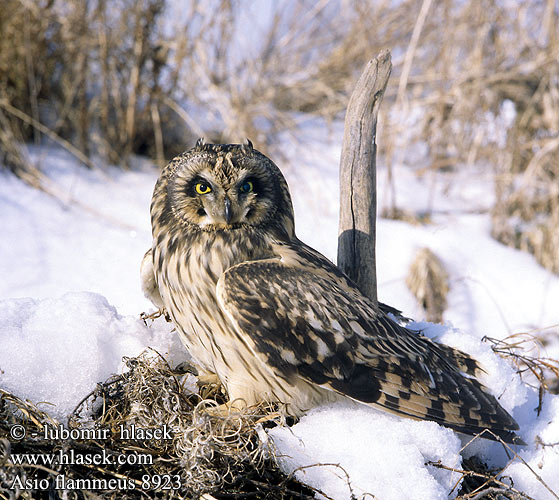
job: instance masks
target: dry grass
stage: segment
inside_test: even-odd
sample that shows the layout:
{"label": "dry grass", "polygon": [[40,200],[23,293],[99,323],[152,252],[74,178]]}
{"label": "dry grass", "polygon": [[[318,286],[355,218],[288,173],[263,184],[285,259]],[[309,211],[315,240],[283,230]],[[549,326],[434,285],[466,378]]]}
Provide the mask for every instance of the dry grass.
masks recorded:
{"label": "dry grass", "polygon": [[[388,88],[385,109],[390,109],[382,121],[384,131],[378,142],[389,168],[390,190],[389,214],[398,212],[396,167],[403,164],[417,169],[418,175],[435,175],[439,171],[449,172],[481,164],[494,174],[497,203],[492,210],[493,236],[503,243],[531,252],[543,266],[557,273],[559,269],[559,139],[559,65],[556,58],[559,48],[559,12],[555,0],[546,0],[503,4],[488,0],[472,3],[461,3],[452,1],[434,2],[423,0],[414,3],[414,19],[406,19],[404,55],[400,65],[396,59],[392,88]],[[405,155],[418,142],[427,145],[426,159],[418,162],[416,150],[413,157]]]}
{"label": "dry grass", "polygon": [[[264,148],[272,145],[279,132],[293,131],[305,116],[339,117],[345,110],[351,89],[364,64],[383,48],[390,48],[394,55],[394,72],[386,97],[397,114],[384,117],[389,122],[380,144],[389,161],[399,145],[397,135],[426,140],[434,167],[440,168],[484,156],[495,144],[483,144],[480,138],[486,124],[485,112],[498,113],[503,100],[508,99],[528,115],[519,116],[515,131],[532,141],[540,130],[556,130],[558,117],[554,59],[558,15],[551,1],[534,0],[533,5],[519,4],[519,9],[501,6],[490,0],[467,4],[450,0],[439,2],[424,0],[333,2],[289,1],[270,5],[268,11],[231,0],[187,2],[180,11],[172,11],[166,0],[119,0],[115,2],[75,0],[32,2],[9,0],[0,18],[3,34],[0,61],[2,98],[35,120],[51,127],[63,137],[71,136],[77,148],[89,155],[93,145],[102,147],[102,152],[119,164],[127,152],[148,152],[155,158],[171,156],[164,150],[174,141],[189,138],[175,129],[181,125],[194,136],[204,135],[217,140],[243,140],[247,135]],[[399,114],[421,106],[423,126],[411,130]],[[251,23],[253,40],[239,35],[235,31]],[[38,140],[38,131],[27,123],[24,138]],[[529,158],[529,151],[522,145],[519,155]],[[529,121],[531,129],[521,126]]]}
{"label": "dry grass", "polygon": [[448,275],[442,262],[430,249],[425,247],[418,250],[409,270],[406,280],[406,284],[421,305],[425,311],[427,321],[438,323],[442,322],[444,312],[447,306],[447,295],[449,291]]}
{"label": "dry grass", "polygon": [[[478,457],[474,456],[463,460],[463,469],[450,468],[440,462],[428,462],[428,465],[455,472],[461,475],[450,494],[459,488],[457,500],[536,500],[530,495],[515,488],[512,479],[505,474],[508,467],[515,462],[519,462],[523,464],[543,487],[550,493],[551,497],[559,499],[557,493],[552,490],[532,467],[510,446],[489,430],[484,430],[469,441],[461,448],[460,453],[465,452],[470,445],[487,434],[491,434],[492,438],[499,442],[503,448],[508,459],[507,465],[496,469],[490,469]],[[559,445],[558,443],[550,446]]]}
{"label": "dry grass", "polygon": [[493,351],[512,362],[517,369],[517,373],[522,377],[525,383],[533,387],[537,388],[539,396],[539,403],[537,409],[538,416],[541,411],[545,392],[552,392],[556,393],[559,379],[559,360],[554,359],[542,356],[542,342],[536,332],[527,332],[525,333],[517,333],[509,336],[502,340],[486,337],[482,338],[491,344]]}
{"label": "dry grass", "polygon": [[505,175],[500,178],[498,185],[499,199],[492,212],[492,236],[505,244],[532,253],[540,264],[558,275],[559,273],[559,136],[553,139],[547,139],[536,146],[539,152],[547,148],[547,153],[535,155],[522,173],[515,175]]}
{"label": "dry grass", "polygon": [[[129,487],[118,492],[118,498],[196,498],[205,493],[210,493],[216,498],[313,498],[313,491],[279,471],[268,447],[262,445],[259,438],[264,426],[274,426],[280,421],[271,419],[259,424],[260,418],[270,415],[272,408],[261,406],[222,416],[217,416],[205,410],[225,401],[218,386],[203,386],[198,394],[193,394],[185,388],[186,373],[172,370],[156,352],[149,350],[137,358],[125,359],[128,370],[124,375],[113,378],[102,384],[82,401],[69,420],[69,429],[110,429],[109,439],[49,440],[29,437],[33,431],[42,435],[44,425],[55,426],[59,424],[34,405],[4,391],[0,392],[0,441],[3,453],[0,459],[0,498],[10,498],[10,487],[16,475],[23,479],[49,479],[53,484],[57,475],[64,474],[67,479],[121,480]],[[27,464],[15,465],[10,458],[10,453],[38,453],[47,454],[72,449],[77,457],[100,453],[103,449],[114,456],[148,455],[152,463],[146,465],[54,465],[47,467]],[[132,426],[144,429],[167,429],[173,439],[151,439],[121,440],[119,433],[119,425]],[[181,486],[173,489],[155,488],[151,490],[142,487],[146,475],[152,478],[157,474],[179,482]],[[66,492],[64,498],[115,498],[114,491],[88,491],[85,487]],[[62,491],[33,489],[20,492],[19,498],[62,498]],[[18,442],[9,438],[10,428],[15,424],[24,425],[29,436]]]}
{"label": "dry grass", "polygon": [[[0,28],[3,34],[0,46],[0,117],[11,130],[11,136],[0,136],[0,150],[8,152],[26,142],[40,143],[45,136],[58,142],[78,156],[83,163],[92,167],[91,158],[99,157],[111,163],[126,165],[132,153],[152,152],[154,158],[163,158],[163,146],[170,140],[186,140],[189,136],[173,130],[163,135],[166,114],[158,109],[161,73],[165,63],[165,52],[162,48],[161,16],[165,7],[164,0],[119,0],[115,2],[78,0],[29,2],[21,0],[8,0],[0,15]],[[33,171],[35,166],[13,160],[13,154],[4,164],[19,174],[22,170]]]}
{"label": "dry grass", "polygon": [[[292,2],[272,6],[265,28],[258,32],[257,23],[253,26],[256,43],[236,33],[254,16],[258,16],[258,6],[243,5],[233,0],[193,1],[180,6],[165,0],[118,0],[114,2],[77,0],[30,2],[22,0],[9,0],[0,14],[0,119],[10,133],[0,135],[0,151],[4,153],[3,164],[18,174],[36,168],[15,152],[25,142],[41,142],[45,136],[79,152],[80,160],[98,158],[111,163],[130,167],[131,154],[147,154],[161,165],[193,143],[196,137],[204,136],[215,142],[236,142],[249,137],[265,152],[276,146],[278,135],[285,132],[295,133],[303,118],[293,115],[328,90],[322,83],[315,83],[303,68],[311,66],[335,48],[339,35],[330,2]],[[316,113],[330,116],[341,109],[338,101],[335,112],[327,106]]]}
{"label": "dry grass", "polygon": [[[492,212],[493,234],[501,242],[532,252],[543,266],[557,273],[559,264],[559,129],[559,14],[555,0],[460,2],[456,0],[300,1],[272,2],[264,14],[260,5],[232,0],[192,0],[173,12],[169,0],[76,0],[50,1],[5,0],[0,16],[0,162],[36,187],[42,183],[37,167],[29,162],[24,144],[53,140],[63,145],[89,167],[106,162],[132,167],[132,154],[146,154],[160,164],[189,147],[199,135],[218,142],[237,142],[249,137],[260,149],[280,158],[286,143],[302,141],[298,133],[308,120],[335,120],[342,117],[355,81],[366,61],[386,47],[393,52],[393,70],[378,124],[379,163],[389,166],[390,194],[386,214],[400,214],[397,197],[397,168],[407,164],[425,176],[480,164],[494,172],[497,202]],[[420,161],[411,145],[426,145],[426,158]]]}

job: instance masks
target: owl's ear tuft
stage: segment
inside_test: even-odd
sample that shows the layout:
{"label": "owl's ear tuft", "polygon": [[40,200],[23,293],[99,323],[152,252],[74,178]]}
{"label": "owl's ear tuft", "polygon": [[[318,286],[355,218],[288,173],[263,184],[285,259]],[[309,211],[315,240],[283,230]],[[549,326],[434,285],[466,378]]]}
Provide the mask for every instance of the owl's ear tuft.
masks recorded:
{"label": "owl's ear tuft", "polygon": [[197,139],[195,146],[195,148],[199,148],[203,147],[206,143],[204,138],[202,137],[201,137]]}
{"label": "owl's ear tuft", "polygon": [[254,150],[253,143],[249,140],[251,139],[246,138],[245,141],[246,142],[242,145],[242,149],[244,153],[254,152],[252,151]]}

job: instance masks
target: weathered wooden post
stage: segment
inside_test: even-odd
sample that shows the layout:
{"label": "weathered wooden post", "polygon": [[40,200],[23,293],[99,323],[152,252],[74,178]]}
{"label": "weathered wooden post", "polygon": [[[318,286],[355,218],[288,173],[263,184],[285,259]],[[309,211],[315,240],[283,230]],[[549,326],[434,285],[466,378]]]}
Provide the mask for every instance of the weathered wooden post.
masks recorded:
{"label": "weathered wooden post", "polygon": [[391,57],[389,50],[383,50],[377,57],[368,62],[351,95],[345,119],[343,143],[340,164],[340,214],[337,261],[340,268],[355,281],[362,292],[376,303],[377,299],[376,268],[375,260],[376,212],[376,126],[378,112],[392,68]]}

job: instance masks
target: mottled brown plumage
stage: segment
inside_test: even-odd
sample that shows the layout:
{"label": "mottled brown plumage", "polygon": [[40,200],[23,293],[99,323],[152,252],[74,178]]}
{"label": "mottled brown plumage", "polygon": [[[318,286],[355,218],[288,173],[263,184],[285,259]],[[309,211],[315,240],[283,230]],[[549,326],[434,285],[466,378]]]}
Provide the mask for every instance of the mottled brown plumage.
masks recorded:
{"label": "mottled brown plumage", "polygon": [[210,145],[199,141],[196,147],[171,160],[156,183],[151,206],[153,246],[144,259],[142,273],[145,292],[159,308],[163,304],[171,316],[184,343],[202,373],[218,375],[231,400],[242,399],[249,405],[265,400],[284,402],[295,415],[317,405],[347,398],[411,418],[432,420],[467,434],[475,434],[487,428],[508,442],[514,442],[517,423],[473,376],[480,371],[475,361],[465,354],[432,341],[401,326],[388,313],[394,310],[382,304],[379,308],[359,292],[355,284],[323,256],[295,237],[291,199],[285,179],[275,164],[250,145]]}

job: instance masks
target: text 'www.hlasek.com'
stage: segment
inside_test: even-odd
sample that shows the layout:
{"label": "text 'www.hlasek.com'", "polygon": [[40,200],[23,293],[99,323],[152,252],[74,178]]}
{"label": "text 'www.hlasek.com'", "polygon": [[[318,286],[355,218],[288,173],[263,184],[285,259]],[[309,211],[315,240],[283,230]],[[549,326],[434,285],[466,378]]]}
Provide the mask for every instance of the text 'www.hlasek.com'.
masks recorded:
{"label": "text 'www.hlasek.com'", "polygon": [[[123,441],[172,440],[173,436],[167,426],[146,429],[132,425],[128,426],[120,425],[115,432],[108,428],[86,429],[68,429],[61,425],[57,426],[44,425],[41,431],[28,433],[24,425],[15,424],[10,429],[11,447],[9,458],[11,464],[24,470],[47,471],[48,477],[40,477],[40,474],[16,474],[11,480],[10,489],[15,491],[32,490],[128,490],[136,489],[149,490],[178,490],[182,488],[181,477],[177,474],[149,474],[149,468],[154,462],[154,455],[149,453],[141,453],[129,448],[118,453],[104,449],[103,442],[112,439]],[[25,453],[17,453],[17,444],[30,438],[37,442],[57,442],[53,452],[30,453],[27,446]],[[65,473],[65,469],[74,466],[83,467],[84,471],[91,470],[103,473],[105,477],[71,477]],[[141,468],[145,473],[135,477],[118,473],[119,468],[129,466]],[[87,442],[88,446],[79,446],[83,442]]]}

